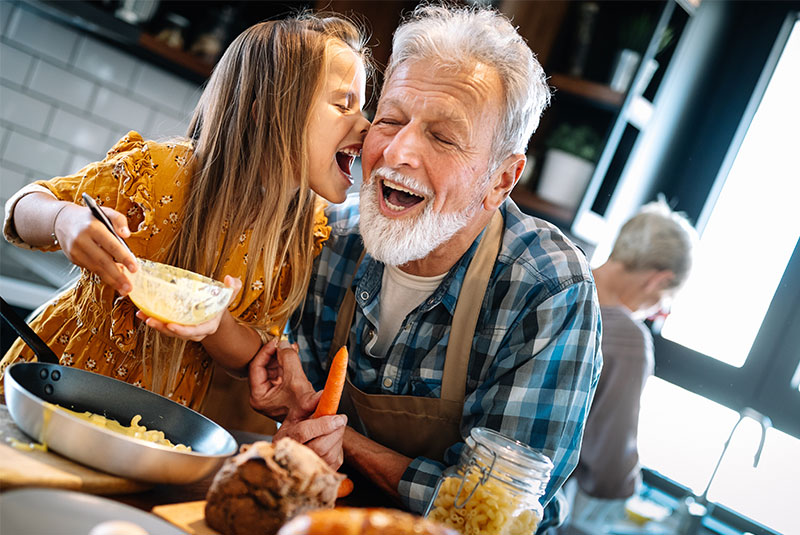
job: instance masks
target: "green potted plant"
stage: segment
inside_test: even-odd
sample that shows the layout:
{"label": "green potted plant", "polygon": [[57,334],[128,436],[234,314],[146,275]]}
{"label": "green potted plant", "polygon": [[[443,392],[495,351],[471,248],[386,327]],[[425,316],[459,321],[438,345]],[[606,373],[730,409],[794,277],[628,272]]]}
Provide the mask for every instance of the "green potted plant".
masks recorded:
{"label": "green potted plant", "polygon": [[[638,68],[642,57],[649,44],[656,26],[655,22],[649,14],[641,13],[630,17],[621,25],[617,41],[618,49],[608,85],[615,91],[624,92],[628,90]],[[659,65],[655,58],[650,58],[644,67],[645,70],[639,85],[636,89],[639,93],[643,92]],[[674,36],[674,30],[668,26],[662,33],[656,52],[656,56],[670,44]]]}
{"label": "green potted plant", "polygon": [[574,125],[562,122],[545,141],[546,151],[537,190],[538,195],[548,201],[561,206],[574,209],[581,200],[593,171],[602,146],[602,139],[593,128],[587,125]]}

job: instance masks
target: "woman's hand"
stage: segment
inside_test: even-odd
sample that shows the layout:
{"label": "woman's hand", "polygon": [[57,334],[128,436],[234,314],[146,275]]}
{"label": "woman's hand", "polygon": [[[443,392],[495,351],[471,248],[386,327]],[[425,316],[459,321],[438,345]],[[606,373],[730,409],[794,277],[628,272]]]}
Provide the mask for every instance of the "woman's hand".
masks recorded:
{"label": "woman's hand", "polygon": [[[166,323],[148,316],[140,310],[136,312],[136,317],[145,322],[147,326],[156,330],[165,335],[191,341],[199,342],[217,333],[223,320],[235,321],[226,307],[215,317],[205,322],[195,325],[184,325],[173,323]],[[242,285],[241,280],[227,275],[224,280],[226,286],[233,289],[232,295],[228,305],[235,299],[241,289]]]}
{"label": "woman's hand", "polygon": [[[104,283],[112,287],[122,295],[127,295],[132,290],[132,283],[122,266],[130,272],[134,272],[139,268],[136,259],[124,245],[99,221],[93,216],[88,208],[72,203],[66,203],[56,214],[53,226],[53,233],[65,255],[73,264],[86,269],[99,276]],[[100,207],[122,238],[127,238],[131,235],[126,217],[113,209]]]}

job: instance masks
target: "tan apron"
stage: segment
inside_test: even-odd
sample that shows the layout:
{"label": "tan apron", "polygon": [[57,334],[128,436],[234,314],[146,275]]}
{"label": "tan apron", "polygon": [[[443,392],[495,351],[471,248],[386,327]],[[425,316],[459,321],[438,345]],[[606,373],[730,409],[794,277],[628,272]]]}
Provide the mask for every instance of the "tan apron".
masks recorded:
{"label": "tan apron", "polygon": [[265,435],[274,435],[277,429],[276,422],[254,410],[250,405],[249,400],[250,390],[247,378],[236,378],[231,376],[220,366],[212,364],[214,368],[210,386],[198,412],[229,430],[245,431]]}
{"label": "tan apron", "polygon": [[[441,461],[446,449],[461,440],[460,425],[465,395],[468,365],[475,329],[492,270],[502,242],[503,219],[498,210],[494,215],[469,265],[457,302],[453,318],[443,373],[441,398],[433,398],[402,395],[367,394],[357,388],[347,379],[342,404],[342,410],[356,429],[360,420],[362,431],[371,439],[411,458],[422,456]],[[331,359],[336,350],[347,343],[355,308],[355,299],[352,289],[348,289],[338,315],[329,357]]]}

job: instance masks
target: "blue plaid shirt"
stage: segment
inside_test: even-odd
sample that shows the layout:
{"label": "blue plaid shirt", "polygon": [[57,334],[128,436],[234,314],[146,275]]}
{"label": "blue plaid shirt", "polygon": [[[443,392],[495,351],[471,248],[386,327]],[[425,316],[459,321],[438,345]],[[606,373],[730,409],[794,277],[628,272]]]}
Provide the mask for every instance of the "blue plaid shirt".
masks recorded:
{"label": "blue plaid shirt", "polygon": [[[583,253],[550,224],[522,213],[509,199],[500,208],[505,221],[503,241],[484,300],[472,346],[460,434],[465,438],[472,427],[486,426],[528,444],[547,455],[555,465],[542,502],[548,503],[577,465],[585,421],[601,370],[599,307],[591,272]],[[319,390],[324,386],[328,365],[328,356],[339,306],[352,279],[357,303],[349,339],[350,357],[348,376],[355,386],[367,393],[439,397],[450,325],[463,279],[480,238],[476,240],[429,298],[407,316],[385,358],[370,358],[364,349],[372,331],[377,331],[383,264],[366,255],[354,280],[352,272],[364,246],[359,234],[358,195],[351,195],[344,204],[329,207],[327,214],[333,231],[316,263],[305,305],[291,323],[309,381]],[[397,490],[409,510],[422,513],[445,466],[456,465],[464,443],[460,441],[446,450],[443,464],[424,457],[413,458]]]}

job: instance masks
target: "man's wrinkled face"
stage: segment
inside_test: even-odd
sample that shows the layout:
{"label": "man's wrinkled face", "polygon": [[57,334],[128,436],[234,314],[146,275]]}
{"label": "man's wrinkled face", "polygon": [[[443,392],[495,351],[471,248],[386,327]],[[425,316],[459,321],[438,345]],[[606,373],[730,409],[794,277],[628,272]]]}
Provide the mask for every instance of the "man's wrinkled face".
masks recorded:
{"label": "man's wrinkled face", "polygon": [[368,250],[372,256],[388,264],[399,265],[422,258],[447,241],[476,215],[484,198],[489,181],[492,143],[500,118],[503,88],[495,70],[480,63],[465,69],[437,68],[422,60],[412,60],[400,66],[385,85],[373,124],[366,138],[362,155],[364,178],[361,188],[361,232]]}

